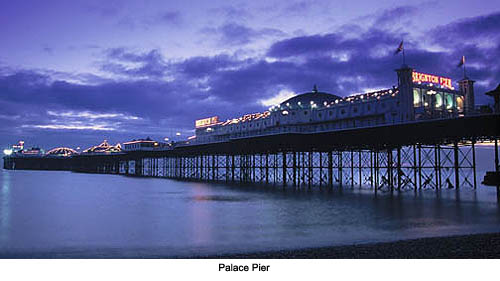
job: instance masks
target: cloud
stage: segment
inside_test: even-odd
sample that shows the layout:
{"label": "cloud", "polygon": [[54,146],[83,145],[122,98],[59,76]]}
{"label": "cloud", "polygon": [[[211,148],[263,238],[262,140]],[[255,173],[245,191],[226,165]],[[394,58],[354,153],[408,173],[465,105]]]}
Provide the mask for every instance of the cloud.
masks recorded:
{"label": "cloud", "polygon": [[118,75],[123,75],[131,77],[146,78],[160,78],[165,77],[169,68],[167,62],[166,62],[158,49],[154,49],[148,52],[142,53],[135,53],[123,48],[112,48],[105,51],[106,59],[100,63],[101,70]]}
{"label": "cloud", "polygon": [[209,11],[216,16],[221,16],[229,20],[239,20],[237,21],[247,20],[253,17],[249,10],[245,5],[236,7],[236,6],[227,5],[227,6],[212,8]]}
{"label": "cloud", "polygon": [[[119,141],[147,136],[159,139],[181,130],[184,135],[192,133],[194,120],[219,114],[222,119],[236,117],[247,113],[266,110],[268,105],[278,103],[293,94],[310,91],[314,84],[322,91],[344,96],[370,89],[387,88],[397,84],[395,69],[401,65],[401,58],[392,54],[404,33],[390,29],[380,29],[373,26],[363,27],[352,25],[329,33],[298,36],[273,42],[263,56],[241,58],[231,54],[192,57],[176,60],[167,60],[159,49],[136,51],[125,48],[110,48],[103,53],[98,66],[113,78],[93,74],[88,78],[79,74],[67,74],[50,71],[0,68],[0,119],[8,121],[0,123],[0,142],[11,136],[21,136],[34,139],[39,138],[47,142],[66,142],[88,141],[90,145],[102,137]],[[407,62],[419,71],[451,77],[455,81],[461,78],[461,70],[455,67],[459,58],[466,54],[468,75],[476,81],[476,100],[480,103],[491,101],[482,94],[499,84],[500,68],[497,62],[500,55],[500,25],[495,25],[499,15],[493,14],[461,20],[437,27],[429,32],[445,36],[433,43],[442,47],[440,51],[430,50],[417,35],[405,37]],[[225,39],[244,44],[263,36],[258,30],[236,24],[217,30]],[[463,36],[462,32],[472,34],[465,44],[455,44]]]}
{"label": "cloud", "polygon": [[178,26],[178,25],[182,24],[183,20],[182,14],[178,11],[163,11],[165,12],[161,12],[157,17],[158,22],[163,23],[170,25],[174,25]]}
{"label": "cloud", "polygon": [[412,16],[417,15],[419,10],[416,6],[406,5],[384,10],[373,17],[375,17],[374,26],[378,26],[389,27],[402,22],[408,22]]}
{"label": "cloud", "polygon": [[102,124],[96,125],[71,125],[55,124],[52,124],[48,125],[23,125],[20,127],[25,128],[34,128],[41,129],[62,130],[83,130],[102,131],[115,131],[116,129],[112,127],[105,127],[107,126]]}
{"label": "cloud", "polygon": [[456,47],[458,42],[465,45],[472,44],[481,44],[477,41],[487,40],[491,44],[498,42],[500,35],[500,12],[496,12],[491,14],[475,17],[463,19],[444,25],[435,28],[430,32],[433,34],[432,38],[435,43],[450,47]]}
{"label": "cloud", "polygon": [[136,120],[140,119],[139,117],[135,116],[126,115],[121,113],[98,113],[87,111],[76,112],[74,111],[65,111],[59,112],[48,110],[46,115],[59,117],[80,118],[84,118],[93,120],[94,119],[115,119],[132,120]]}
{"label": "cloud", "polygon": [[202,30],[203,33],[207,34],[214,34],[218,36],[218,41],[220,45],[245,45],[250,43],[258,39],[265,38],[279,37],[285,35],[285,33],[277,29],[272,28],[268,28],[254,29],[238,23],[233,22],[229,22],[222,25],[216,28],[206,28]]}

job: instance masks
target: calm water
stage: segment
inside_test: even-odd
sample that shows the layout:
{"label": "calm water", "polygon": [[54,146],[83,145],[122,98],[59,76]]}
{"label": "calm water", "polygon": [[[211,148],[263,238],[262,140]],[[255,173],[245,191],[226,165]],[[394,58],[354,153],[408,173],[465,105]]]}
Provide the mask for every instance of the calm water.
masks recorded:
{"label": "calm water", "polygon": [[[68,172],[31,171],[0,171],[0,256],[38,254],[61,257],[127,257],[186,256],[259,251],[396,240],[407,238],[500,231],[500,206],[496,201],[495,188],[479,186],[477,191],[467,190],[456,191],[443,189],[438,194],[435,190],[409,191],[398,194],[380,193],[375,197],[372,190],[347,189],[330,192],[283,191],[279,188],[247,187],[175,181],[165,179],[135,178],[112,175],[81,174]],[[479,161],[478,183],[486,171],[493,164]],[[482,159],[491,154],[491,149],[479,148],[477,158]]]}

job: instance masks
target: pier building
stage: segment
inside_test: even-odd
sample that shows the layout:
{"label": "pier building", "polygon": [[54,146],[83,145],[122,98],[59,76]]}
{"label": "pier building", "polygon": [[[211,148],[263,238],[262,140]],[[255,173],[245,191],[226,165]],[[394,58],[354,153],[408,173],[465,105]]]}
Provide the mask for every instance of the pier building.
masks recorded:
{"label": "pier building", "polygon": [[201,119],[195,122],[196,138],[189,143],[206,143],[226,141],[233,139],[253,137],[263,135],[289,133],[311,133],[332,131],[353,128],[359,128],[402,123],[433,119],[454,118],[466,115],[474,114],[475,105],[474,100],[474,81],[466,77],[458,82],[458,90],[456,90],[450,78],[418,72],[404,64],[397,72],[397,86],[373,92],[352,95],[344,97],[326,92],[321,92],[315,85],[312,91],[295,96],[277,105],[271,107],[268,111],[245,115],[241,117],[222,121],[217,117]]}

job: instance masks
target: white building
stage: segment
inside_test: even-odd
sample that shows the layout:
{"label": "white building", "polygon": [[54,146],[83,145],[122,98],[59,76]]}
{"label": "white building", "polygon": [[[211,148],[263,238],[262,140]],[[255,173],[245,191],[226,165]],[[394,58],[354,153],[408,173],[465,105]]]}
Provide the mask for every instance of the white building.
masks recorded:
{"label": "white building", "polygon": [[249,114],[241,117],[220,122],[217,117],[196,120],[196,138],[190,143],[203,143],[227,141],[231,139],[244,138],[262,135],[286,133],[309,133],[375,126],[440,118],[454,118],[468,114],[472,114],[474,110],[474,98],[473,81],[467,78],[459,81],[459,92],[453,87],[451,79],[443,77],[416,72],[404,64],[401,69],[396,70],[398,77],[398,86],[380,91],[342,97],[336,95],[318,91],[316,87],[310,92],[295,96],[261,113]]}

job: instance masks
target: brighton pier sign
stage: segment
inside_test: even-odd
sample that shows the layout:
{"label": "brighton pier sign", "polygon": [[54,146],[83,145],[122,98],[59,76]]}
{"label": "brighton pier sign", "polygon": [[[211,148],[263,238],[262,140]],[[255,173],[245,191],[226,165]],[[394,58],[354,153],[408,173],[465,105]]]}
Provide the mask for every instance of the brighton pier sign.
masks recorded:
{"label": "brighton pier sign", "polygon": [[413,72],[412,77],[414,79],[412,79],[414,83],[431,83],[433,84],[442,86],[449,89],[453,89],[452,82],[453,81],[449,78],[434,75],[421,73],[417,72]]}

